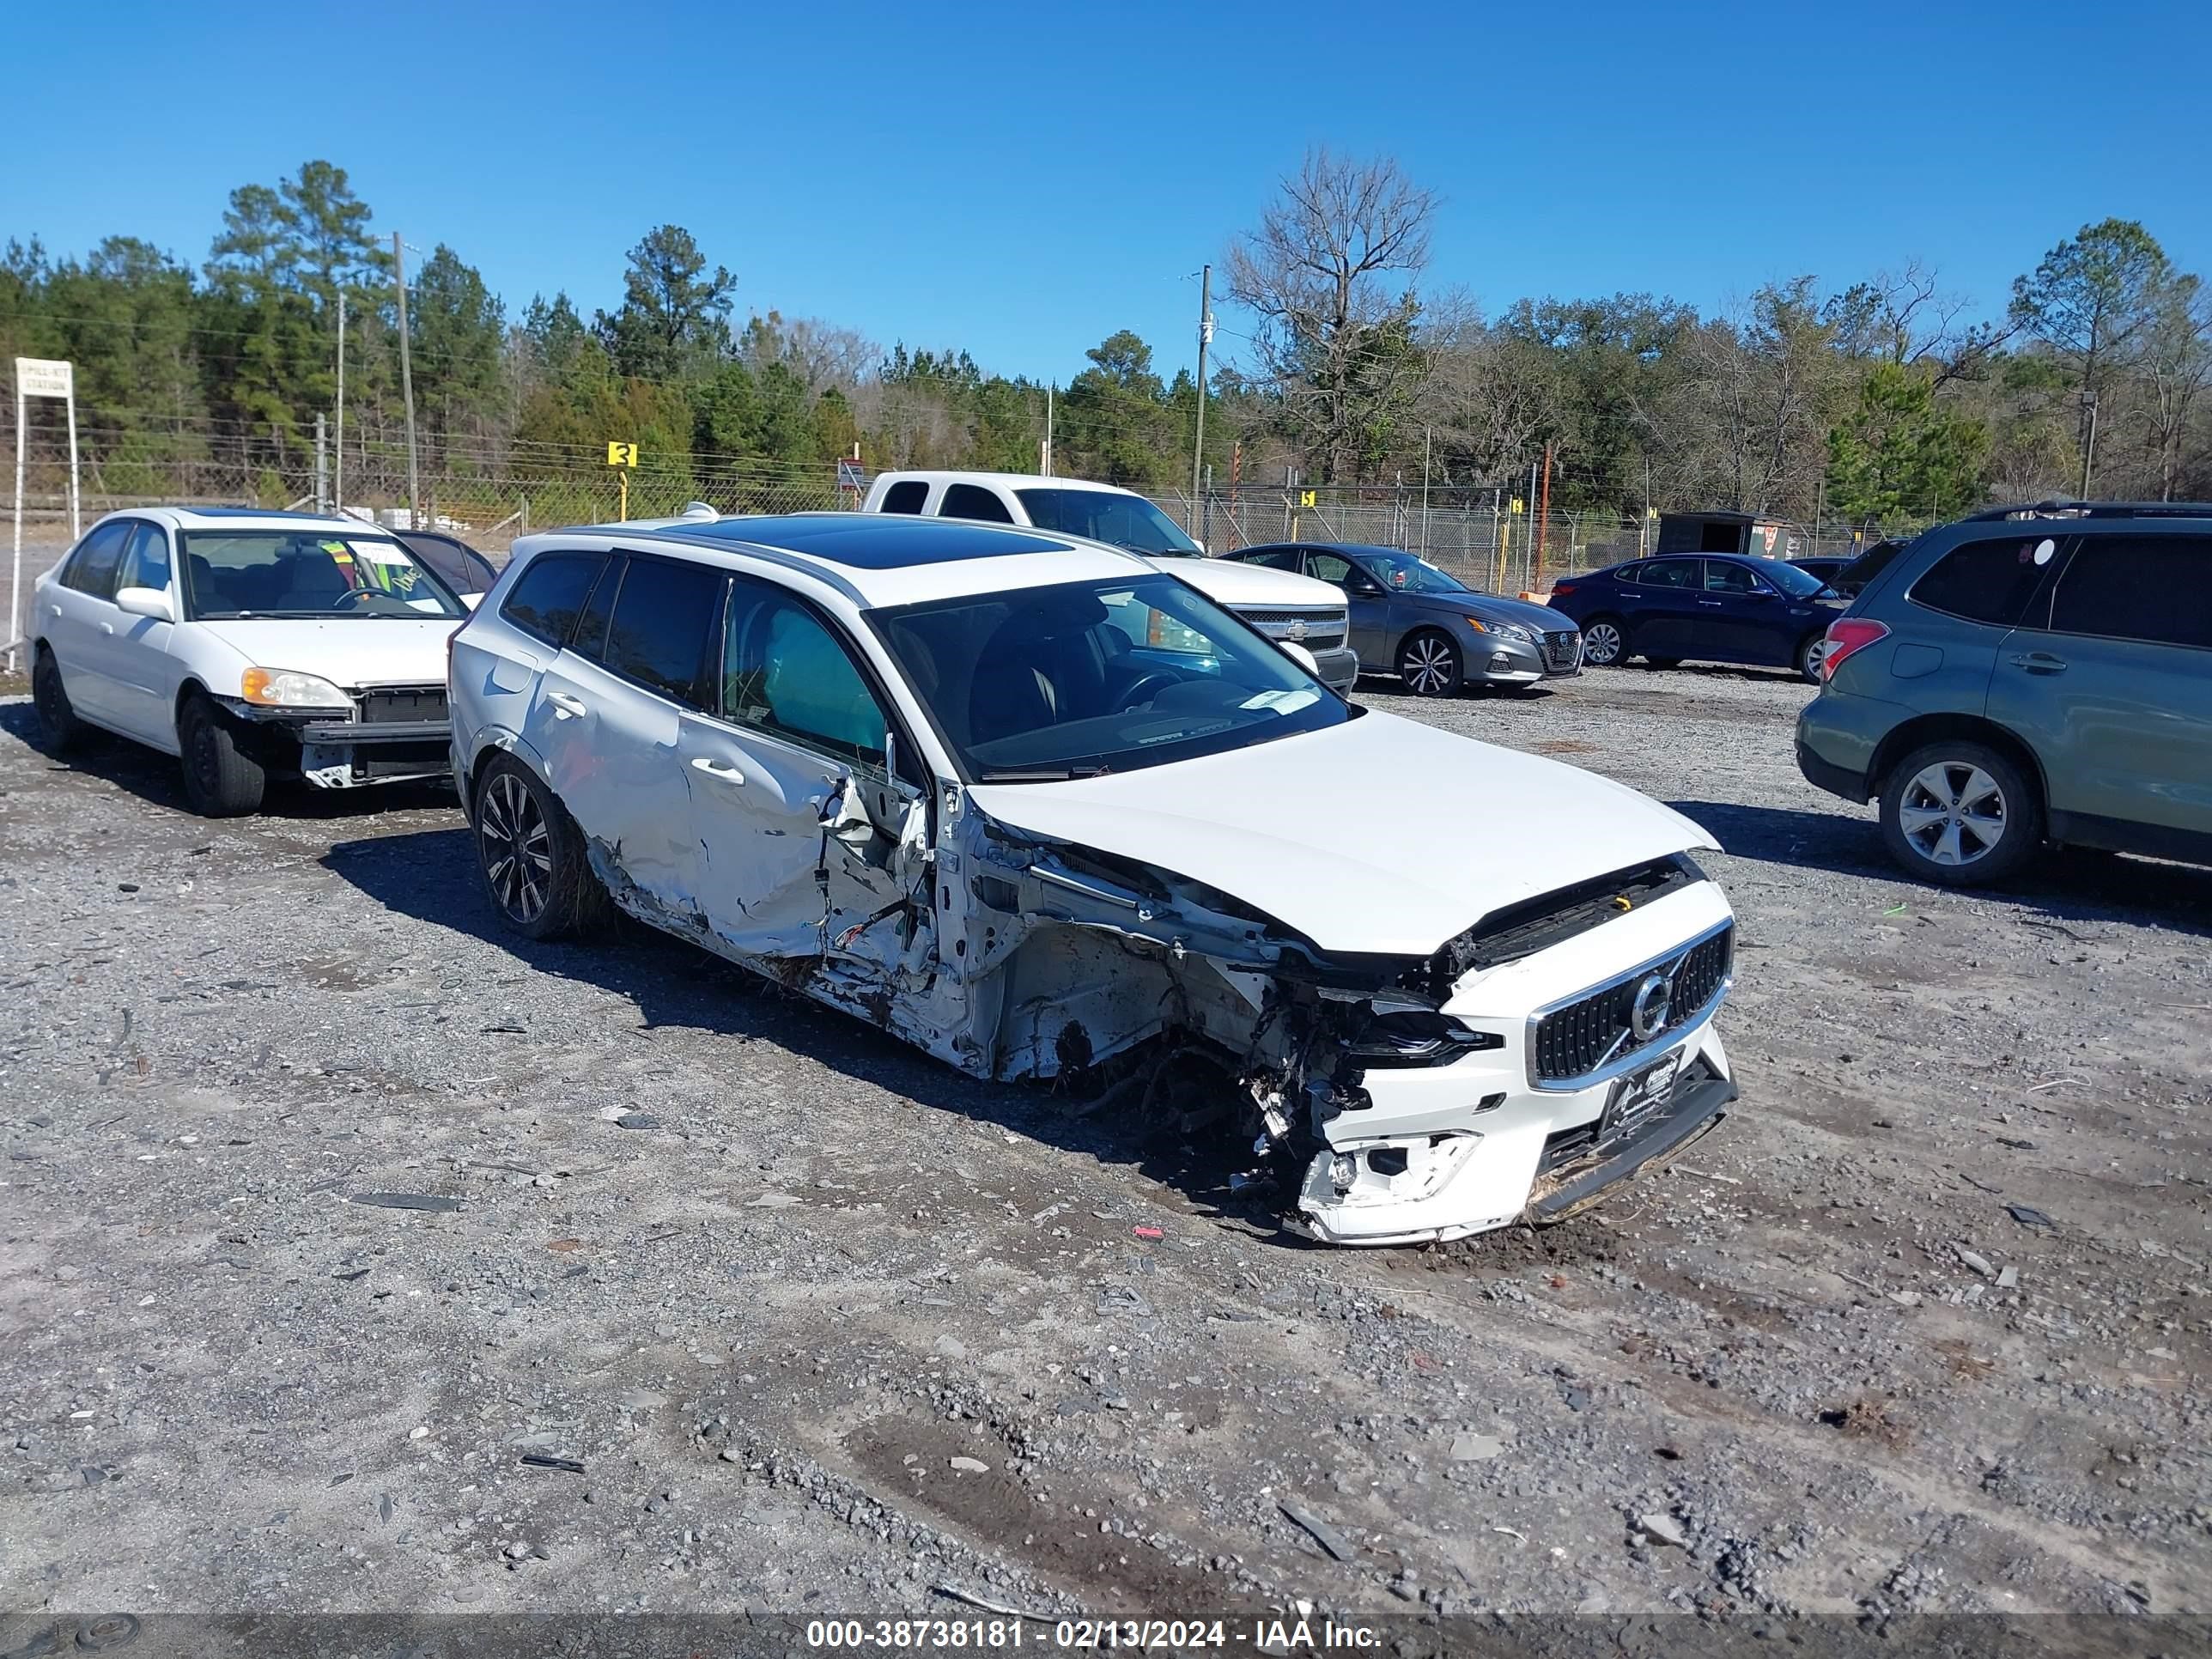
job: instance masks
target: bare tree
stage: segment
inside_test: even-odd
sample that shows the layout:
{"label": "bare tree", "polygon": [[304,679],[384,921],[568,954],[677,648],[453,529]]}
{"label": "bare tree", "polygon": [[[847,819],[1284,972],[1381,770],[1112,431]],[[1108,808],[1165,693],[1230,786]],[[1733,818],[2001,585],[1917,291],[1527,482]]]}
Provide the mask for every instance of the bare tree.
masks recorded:
{"label": "bare tree", "polygon": [[1761,289],[1735,315],[1711,320],[1688,335],[1683,349],[1688,374],[1675,392],[1646,423],[1666,451],[1675,492],[1738,510],[1761,513],[1810,509],[1825,460],[1824,441],[1844,382],[1844,361],[1832,349],[1833,327],[1817,315],[1809,276]]}
{"label": "bare tree", "polygon": [[1493,482],[1515,477],[1546,434],[1559,428],[1564,394],[1559,368],[1553,355],[1527,338],[1487,326],[1472,310],[1451,307],[1441,319],[1432,315],[1422,334],[1429,372],[1417,407],[1419,415],[1436,429],[1435,459],[1441,465],[1462,468],[1475,479]]}
{"label": "bare tree", "polygon": [[1915,257],[1898,270],[1884,270],[1831,298],[1822,310],[1822,319],[1834,329],[1836,349],[1854,360],[1931,368],[1936,386],[1971,374],[2017,333],[2021,324],[2014,319],[2002,325],[1966,320],[1973,302],[1942,289],[1938,270]]}
{"label": "bare tree", "polygon": [[2162,284],[2142,336],[2140,369],[2144,384],[2142,412],[2149,447],[2154,452],[2161,500],[2173,499],[2198,398],[2212,379],[2212,301],[2196,276],[2182,276]]}
{"label": "bare tree", "polygon": [[1412,183],[1395,160],[1340,157],[1323,147],[1310,150],[1298,173],[1282,180],[1278,198],[1263,214],[1260,226],[1232,245],[1226,258],[1230,295],[1260,319],[1252,339],[1258,361],[1254,379],[1267,382],[1326,481],[1344,479],[1381,439],[1419,383],[1424,359],[1412,336],[1418,305],[1412,285],[1426,264],[1436,195]]}

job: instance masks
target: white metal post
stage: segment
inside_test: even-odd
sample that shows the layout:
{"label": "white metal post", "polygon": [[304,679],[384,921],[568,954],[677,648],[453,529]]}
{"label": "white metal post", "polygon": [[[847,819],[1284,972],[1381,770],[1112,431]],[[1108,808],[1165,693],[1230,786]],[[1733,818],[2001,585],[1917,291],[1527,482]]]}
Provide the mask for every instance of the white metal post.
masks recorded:
{"label": "white metal post", "polygon": [[69,497],[72,544],[82,536],[80,502],[79,460],[72,374],[66,398],[70,471],[69,482]]}
{"label": "white metal post", "polygon": [[66,401],[70,459],[69,502],[72,543],[82,536],[77,435],[75,417],[73,364],[68,361],[15,358],[17,418],[10,599],[10,610],[7,623],[6,661],[10,672],[17,667],[20,648],[27,635],[28,611],[21,592],[22,521],[27,437],[27,402],[33,397],[58,398]]}
{"label": "white metal post", "polygon": [[7,669],[12,674],[17,666],[18,644],[26,636],[21,617],[26,614],[21,598],[22,509],[25,484],[25,446],[27,434],[26,399],[22,394],[20,372],[17,378],[16,399],[17,418],[15,464],[13,519],[13,551],[10,595],[10,612],[8,622]]}

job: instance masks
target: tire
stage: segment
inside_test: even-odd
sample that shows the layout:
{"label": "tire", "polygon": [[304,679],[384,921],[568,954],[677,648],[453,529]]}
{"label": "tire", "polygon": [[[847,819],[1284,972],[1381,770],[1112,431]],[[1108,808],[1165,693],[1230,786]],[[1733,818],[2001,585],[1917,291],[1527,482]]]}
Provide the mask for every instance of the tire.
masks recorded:
{"label": "tire", "polygon": [[1457,644],[1440,631],[1425,629],[1409,636],[1401,646],[1397,663],[1399,675],[1408,690],[1418,696],[1449,697],[1461,689],[1464,662]]}
{"label": "tire", "polygon": [[266,774],[263,766],[239,750],[234,735],[221,721],[212,703],[203,695],[188,696],[179,714],[178,729],[185,792],[192,810],[207,817],[228,817],[250,815],[260,810],[265,793]]}
{"label": "tire", "polygon": [[58,663],[50,647],[42,644],[38,647],[32,676],[33,701],[44,745],[48,753],[60,757],[80,748],[92,734],[92,728],[76,715],[66,692]]}
{"label": "tire", "polygon": [[602,920],[609,908],[605,890],[590,868],[584,837],[574,821],[548,787],[523,764],[502,754],[488,763],[478,781],[470,817],[485,896],[507,927],[525,937],[542,941],[569,936]]}
{"label": "tire", "polygon": [[2042,850],[2043,811],[2039,792],[2014,763],[1991,747],[1962,738],[1930,743],[1902,757],[1881,786],[1880,819],[1883,839],[1894,860],[1915,877],[1946,887],[1964,887],[2001,882],[2022,868]]}
{"label": "tire", "polygon": [[1601,667],[1620,666],[1627,656],[1626,624],[1619,618],[1610,616],[1592,617],[1583,627],[1583,662],[1588,665]]}
{"label": "tire", "polygon": [[1798,672],[1804,680],[1817,685],[1821,683],[1821,667],[1828,651],[1825,630],[1820,634],[1810,636],[1802,643],[1796,654],[1796,665]]}

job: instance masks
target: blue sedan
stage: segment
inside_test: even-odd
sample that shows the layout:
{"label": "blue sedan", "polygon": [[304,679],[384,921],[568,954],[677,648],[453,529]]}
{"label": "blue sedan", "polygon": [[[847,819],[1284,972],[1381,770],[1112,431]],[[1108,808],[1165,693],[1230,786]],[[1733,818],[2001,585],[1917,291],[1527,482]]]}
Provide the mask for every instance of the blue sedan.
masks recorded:
{"label": "blue sedan", "polygon": [[1559,580],[1548,595],[1548,605],[1574,619],[1583,629],[1585,663],[1613,666],[1638,655],[1655,667],[1673,667],[1686,659],[1790,667],[1814,683],[1819,681],[1828,625],[1849,606],[1816,576],[1782,562],[1750,556],[1705,555],[1644,559]]}

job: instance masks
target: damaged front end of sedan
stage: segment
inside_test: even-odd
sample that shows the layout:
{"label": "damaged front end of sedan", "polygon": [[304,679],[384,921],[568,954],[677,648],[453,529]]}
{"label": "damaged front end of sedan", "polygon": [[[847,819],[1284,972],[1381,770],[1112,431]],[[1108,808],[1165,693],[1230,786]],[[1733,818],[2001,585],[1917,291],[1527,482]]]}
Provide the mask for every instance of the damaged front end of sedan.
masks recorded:
{"label": "damaged front end of sedan", "polygon": [[[1097,1091],[1181,1064],[1212,1080],[1204,1117],[1272,1171],[1291,1219],[1325,1242],[1376,1244],[1431,1242],[1574,1213],[1622,1180],[1671,1156],[1715,1122],[1735,1092],[1711,1018],[1731,980],[1733,927],[1725,898],[1686,854],[1671,854],[1498,906],[1425,955],[1334,951],[1218,887],[1129,855],[1013,826],[985,811],[961,784],[942,780],[933,793],[871,790],[848,781],[823,802],[818,842],[792,847],[781,891],[750,906],[736,927],[697,907],[681,915],[625,878],[620,848],[594,847],[592,864],[622,906],[893,1033],[980,1079],[1045,1081]],[[1149,1087],[1111,1091],[1149,1102]]]}

